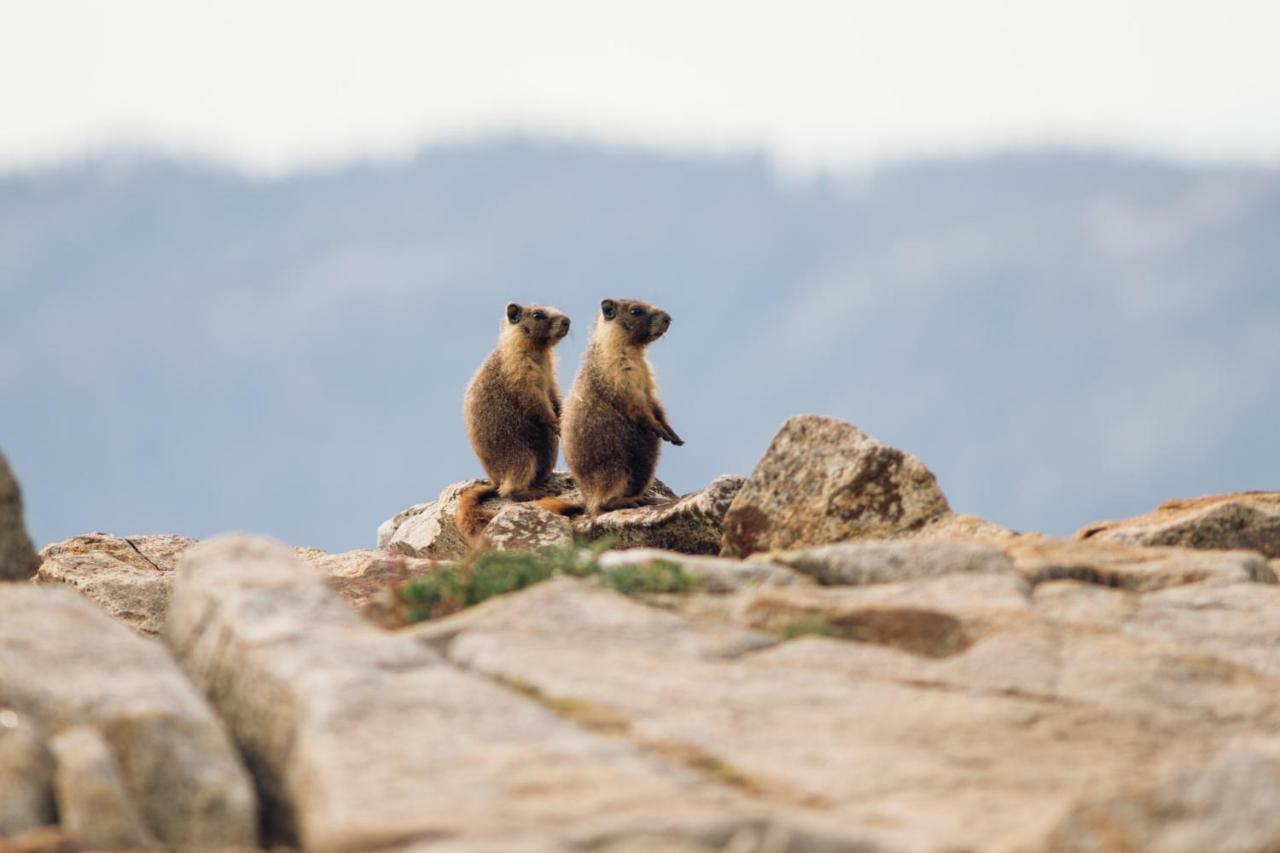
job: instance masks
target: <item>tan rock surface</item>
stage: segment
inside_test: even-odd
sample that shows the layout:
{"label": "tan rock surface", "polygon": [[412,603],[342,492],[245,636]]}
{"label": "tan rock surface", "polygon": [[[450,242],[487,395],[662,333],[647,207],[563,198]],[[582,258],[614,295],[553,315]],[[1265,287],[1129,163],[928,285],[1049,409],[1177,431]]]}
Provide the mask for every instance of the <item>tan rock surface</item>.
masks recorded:
{"label": "tan rock surface", "polygon": [[750,588],[812,583],[808,578],[781,565],[762,560],[746,561],[702,555],[692,555],[655,548],[634,548],[634,549],[606,551],[600,555],[598,561],[601,568],[610,569],[650,565],[656,562],[670,563],[678,566],[697,583],[699,591],[715,593],[728,593]]}
{"label": "tan rock surface", "polygon": [[54,764],[43,737],[32,721],[0,703],[0,850],[4,850],[2,839],[54,823],[55,817],[52,784]]}
{"label": "tan rock surface", "polygon": [[1270,558],[1280,557],[1280,492],[1242,492],[1167,501],[1154,511],[1145,515],[1123,520],[1095,522],[1080,529],[1074,536],[1080,539],[1158,546],[1178,546],[1209,549],[1243,549],[1256,551]]}
{"label": "tan rock surface", "polygon": [[1013,571],[1013,562],[996,546],[976,541],[937,539],[914,539],[901,541],[873,541],[842,543],[788,551],[768,552],[753,558],[766,560],[790,568],[827,585],[858,585],[902,581],[955,573]]}
{"label": "tan rock surface", "polygon": [[159,848],[159,844],[148,830],[124,781],[120,769],[107,744],[98,732],[88,726],[71,726],[51,739],[50,746],[56,760],[55,788],[60,827],[88,848],[106,850],[134,850]]}
{"label": "tan rock surface", "polygon": [[734,790],[717,785],[684,766],[566,720],[529,697],[523,681],[514,676],[515,690],[455,669],[411,635],[385,633],[365,623],[325,587],[312,569],[272,543],[242,538],[208,542],[190,550],[182,559],[165,635],[194,681],[208,692],[248,758],[269,801],[279,836],[315,850],[362,850],[424,838],[521,837],[561,831],[575,819],[590,815],[676,814],[726,809],[736,802]]}
{"label": "tan rock surface", "polygon": [[4,456],[0,453],[0,581],[26,579],[34,573],[39,564],[25,526],[20,488]]}
{"label": "tan rock surface", "polygon": [[[1278,588],[1216,574],[1190,584],[1175,565],[1177,584],[1138,583],[1134,591],[1094,585],[1087,588],[1127,600],[1119,610],[1141,611],[1148,600],[1185,596],[1185,600],[1153,601],[1145,632],[1074,616],[1071,609],[1041,601],[1038,594],[1074,582],[1046,581],[1034,587],[1016,571],[979,571],[856,587],[796,586],[688,596],[682,614],[663,611],[566,579],[526,590],[410,632],[461,666],[497,679],[523,682],[548,705],[596,722],[633,742],[698,758],[757,804],[793,819],[812,819],[840,827],[836,839],[875,838],[884,850],[1044,849],[1072,809],[1205,767],[1228,741],[1249,747],[1271,737],[1280,718],[1280,678],[1202,647],[1191,619],[1166,614],[1203,604],[1233,609],[1251,593],[1270,595]],[[1235,608],[1218,619],[1220,645],[1259,643],[1274,632],[1276,619],[1267,606]],[[1221,798],[1197,811],[1196,824],[1219,823],[1243,812]],[[734,623],[773,633],[745,644],[717,638]],[[798,619],[807,633],[833,633],[781,641]]]}
{"label": "tan rock surface", "polygon": [[800,416],[789,419],[781,428],[744,486],[736,495],[724,519],[723,555],[742,557],[759,551],[782,550],[856,539],[885,538],[922,528],[951,512],[933,474],[915,457],[875,440],[854,426],[835,419],[815,416]]}
{"label": "tan rock surface", "polygon": [[604,513],[594,518],[580,518],[574,521],[574,532],[579,536],[591,540],[608,537],[616,548],[646,547],[664,549],[683,553],[715,555],[720,551],[725,514],[746,480],[742,477],[723,475],[714,479],[705,489],[659,505]]}
{"label": "tan rock surface", "polygon": [[49,733],[80,724],[96,727],[107,740],[122,769],[125,782],[150,831],[168,845],[189,847],[248,846],[256,839],[256,805],[251,782],[229,739],[203,699],[183,676],[162,646],[133,632],[71,589],[0,583],[0,705],[36,721]]}
{"label": "tan rock surface", "polygon": [[1116,543],[1023,537],[1003,543],[1001,547],[1013,560],[1018,572],[1033,585],[1054,580],[1076,580],[1135,591],[1148,591],[1168,587],[1200,582],[1231,583],[1253,581],[1275,584],[1277,579],[1268,562],[1255,553],[1244,551],[1204,551],[1185,548],[1140,547]]}

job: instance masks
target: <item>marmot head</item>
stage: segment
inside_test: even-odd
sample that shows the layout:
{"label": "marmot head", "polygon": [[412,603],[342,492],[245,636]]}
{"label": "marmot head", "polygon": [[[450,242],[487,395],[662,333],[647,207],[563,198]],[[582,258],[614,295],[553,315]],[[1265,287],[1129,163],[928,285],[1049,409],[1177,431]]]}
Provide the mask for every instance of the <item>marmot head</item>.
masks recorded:
{"label": "marmot head", "polygon": [[604,299],[601,304],[601,328],[623,336],[630,344],[644,346],[662,336],[671,325],[671,316],[666,312],[644,301]]}
{"label": "marmot head", "polygon": [[553,346],[568,334],[571,319],[555,308],[544,306],[522,306],[516,303],[511,303],[506,306],[506,324],[504,328],[506,334],[515,335],[520,339],[532,344],[542,346]]}

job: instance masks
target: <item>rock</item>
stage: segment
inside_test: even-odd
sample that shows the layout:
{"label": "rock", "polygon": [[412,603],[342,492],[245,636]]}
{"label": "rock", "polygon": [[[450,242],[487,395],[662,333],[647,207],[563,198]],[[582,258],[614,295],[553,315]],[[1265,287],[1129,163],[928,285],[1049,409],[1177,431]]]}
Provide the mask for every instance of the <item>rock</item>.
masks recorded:
{"label": "rock", "polygon": [[655,548],[639,548],[619,551],[607,551],[600,555],[598,563],[603,569],[614,569],[626,566],[643,566],[659,561],[672,562],[697,581],[699,590],[711,593],[728,593],[761,586],[780,586],[808,583],[808,579],[782,566],[763,561],[742,561],[719,557],[695,556]]}
{"label": "rock", "polygon": [[1022,535],[1008,528],[977,516],[964,514],[949,514],[940,517],[916,530],[910,530],[892,538],[903,539],[966,539],[999,542],[1017,538]]}
{"label": "rock", "polygon": [[266,800],[273,841],[296,843],[309,850],[365,850],[425,839],[516,839],[560,831],[576,819],[599,814],[626,816],[726,809],[736,802],[734,795],[684,768],[668,766],[628,742],[598,734],[560,718],[513,679],[513,688],[457,670],[408,632],[386,633],[363,622],[324,585],[315,572],[281,547],[262,540],[235,538],[206,542],[188,551],[181,560],[165,635],[193,681],[208,692],[257,775]]}
{"label": "rock", "polygon": [[1280,492],[1243,492],[1167,501],[1151,513],[1126,520],[1097,522],[1081,528],[1075,535],[1077,539],[1155,546],[1178,546],[1207,549],[1241,549],[1257,551],[1271,558],[1280,557]]}
{"label": "rock", "polygon": [[55,826],[49,826],[27,831],[8,838],[0,837],[0,853],[93,853],[81,846],[77,839]]}
{"label": "rock", "polygon": [[1243,551],[1202,551],[1184,548],[1138,547],[1113,543],[1056,539],[1021,538],[1005,543],[1004,550],[1013,560],[1018,571],[1033,585],[1055,580],[1073,580],[1136,591],[1148,591],[1173,586],[1211,581],[1216,583],[1257,582],[1274,584],[1278,579],[1267,561],[1254,553]]}
{"label": "rock", "polygon": [[[109,614],[146,635],[157,635],[163,626],[178,558],[196,541],[181,536],[155,535],[122,537],[105,533],[94,533],[71,538],[44,548],[35,581],[44,584],[65,584],[87,596]],[[295,548],[295,553],[317,569],[336,592],[356,609],[378,622],[386,603],[384,594],[389,588],[433,569],[438,562],[371,550],[360,550],[333,554],[313,548]]]}
{"label": "rock", "polygon": [[1051,832],[1043,848],[1054,853],[1083,853],[1102,850],[1157,850],[1163,853],[1199,853],[1210,850],[1226,853],[1250,853],[1280,849],[1280,752],[1270,743],[1261,748],[1240,746],[1225,751],[1202,767],[1181,773],[1168,780],[1100,798],[1090,798],[1071,810]]}
{"label": "rock", "polygon": [[[1014,570],[965,572],[862,586],[795,585],[673,597],[682,602],[702,602],[705,610],[662,610],[568,578],[537,586],[408,631],[466,670],[521,685],[560,715],[704,771],[788,825],[797,816],[819,816],[837,830],[829,841],[835,850],[1037,849],[1078,803],[1122,796],[1129,787],[1196,771],[1226,743],[1253,743],[1272,736],[1280,720],[1280,678],[1198,648],[1198,637],[1219,632],[1218,643],[1253,644],[1262,656],[1275,649],[1274,587],[1221,577],[1144,592],[1089,585],[1088,590],[1125,599],[1131,612],[1149,599],[1181,595],[1185,615],[1159,623],[1164,636],[1132,634],[1120,623],[1093,622],[1083,604],[1075,612],[1041,606],[1038,593],[1072,581],[1046,581],[1034,588]],[[1192,602],[1229,608],[1228,591],[1265,594],[1258,606],[1221,613],[1218,626],[1195,626]],[[810,620],[789,640],[787,620],[798,616]],[[734,633],[734,623],[771,633]],[[680,842],[716,847],[690,835]]]}
{"label": "rock", "polygon": [[34,573],[38,565],[38,560],[24,524],[21,491],[4,457],[0,453],[0,581],[26,579]]}
{"label": "rock", "polygon": [[1013,562],[995,546],[970,541],[921,539],[923,540],[857,542],[820,546],[805,549],[768,553],[762,558],[795,570],[828,585],[858,585],[901,581],[955,573],[1013,571]]}
{"label": "rock", "polygon": [[53,761],[40,734],[30,721],[0,703],[0,850],[3,850],[3,838],[55,823],[55,814],[52,787]]}
{"label": "rock", "polygon": [[168,535],[121,537],[105,533],[94,533],[75,537],[47,546],[41,553],[41,563],[35,579],[41,583],[58,583],[70,586],[93,600],[108,613],[144,634],[153,635],[158,633],[164,622],[172,576],[178,557],[195,541],[184,537]]}
{"label": "rock", "polygon": [[71,589],[0,583],[0,705],[36,720],[49,732],[80,724],[96,727],[107,740],[120,765],[126,785],[150,831],[167,846],[195,848],[253,846],[256,841],[256,805],[251,782],[227,736],[205,702],[182,675],[162,646],[131,631]]}
{"label": "rock", "polygon": [[589,539],[610,538],[616,548],[642,547],[663,549],[691,554],[718,554],[723,533],[723,520],[729,506],[745,482],[744,478],[730,475],[720,475],[704,489],[684,496],[673,502],[664,502],[657,505],[602,513],[594,518],[580,517],[574,521],[574,531],[578,536]]}
{"label": "rock", "polygon": [[135,804],[127,789],[118,766],[109,748],[97,731],[88,726],[72,726],[59,733],[49,743],[57,764],[55,779],[56,800],[61,827],[89,848],[107,850],[131,850],[155,848],[159,846],[144,824]]}
{"label": "rock", "polygon": [[572,528],[568,518],[553,513],[530,502],[508,504],[500,508],[484,529],[483,536],[489,547],[498,550],[527,550],[554,546],[571,545],[574,541]]}
{"label": "rock", "polygon": [[819,416],[796,416],[784,423],[749,479],[733,500],[724,520],[723,555],[743,557],[758,551],[780,550],[850,540],[888,537],[919,529],[947,515],[951,510],[932,473],[915,457],[873,439],[851,424]]}
{"label": "rock", "polygon": [[[664,484],[655,480],[645,495],[652,505],[600,514],[595,519],[579,518],[572,522],[571,535],[592,539],[611,536],[617,548],[650,547],[696,554],[715,554],[720,550],[723,516],[744,482],[743,478],[723,474],[702,490],[679,498]],[[459,495],[481,481],[466,481],[448,486],[436,501],[411,507],[379,526],[378,547],[414,556],[461,560],[470,549],[453,523]],[[531,506],[491,497],[483,506],[495,515],[483,532],[486,539],[502,549],[532,547],[566,542],[564,526],[550,514]],[[573,501],[581,499],[569,475],[563,472],[553,472],[546,487],[547,493]]]}

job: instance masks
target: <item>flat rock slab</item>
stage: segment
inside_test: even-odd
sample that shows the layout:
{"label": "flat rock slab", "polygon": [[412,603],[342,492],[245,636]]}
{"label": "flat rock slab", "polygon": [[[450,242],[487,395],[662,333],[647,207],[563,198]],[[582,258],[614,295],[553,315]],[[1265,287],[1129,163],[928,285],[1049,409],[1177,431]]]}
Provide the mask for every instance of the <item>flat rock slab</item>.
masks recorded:
{"label": "flat rock slab", "polygon": [[9,467],[6,459],[0,453],[0,581],[26,579],[34,573],[39,563],[24,523],[21,494],[17,481]]}
{"label": "flat rock slab", "polygon": [[378,630],[360,619],[325,586],[313,569],[282,548],[266,541],[241,538],[207,542],[185,553],[180,565],[165,636],[193,680],[208,693],[249,761],[266,796],[275,838],[316,850],[361,850],[411,842],[534,836],[558,830],[586,816],[675,814],[732,808],[738,799],[733,791],[623,740],[598,734],[564,719],[533,698],[517,673],[510,676],[511,689],[448,665],[425,640]]}
{"label": "flat rock slab", "polygon": [[783,550],[842,541],[888,537],[917,530],[951,513],[949,506],[932,473],[916,457],[875,440],[851,424],[827,417],[797,416],[784,423],[746,483],[734,499],[724,519],[723,555],[741,557],[760,551]]}
{"label": "flat rock slab", "polygon": [[[693,616],[658,609],[567,579],[526,590],[409,632],[459,665],[500,680],[518,681],[565,717],[606,729],[648,750],[683,756],[775,814],[816,819],[838,827],[837,843],[876,838],[874,850],[1050,849],[1066,814],[1207,767],[1229,742],[1248,746],[1271,738],[1280,719],[1280,679],[1195,647],[1197,636],[1167,622],[1165,637],[1142,636],[1040,607],[1035,588],[1015,571],[971,572],[856,587],[793,586],[690,596],[713,608]],[[839,621],[842,616],[875,614],[870,635],[800,636],[791,640],[766,621],[741,627],[769,629],[773,639],[743,644],[731,633],[738,618],[763,611],[731,607],[736,600],[797,608]],[[1271,592],[1275,588],[1242,580],[1232,585],[1211,580],[1143,592],[1091,585],[1087,588],[1135,600],[1180,593],[1207,604],[1228,590]],[[1196,807],[1188,819],[1202,831],[1251,811],[1225,796]],[[1275,619],[1260,609],[1233,614],[1256,624],[1237,635],[1241,643],[1265,636]],[[928,637],[947,625],[959,628],[964,642],[917,644],[884,639],[907,636]],[[1280,840],[1265,824],[1254,837],[1268,850]]]}
{"label": "flat rock slab", "polygon": [[49,734],[74,725],[89,725],[101,733],[121,768],[125,785],[149,831],[168,846],[204,849],[255,845],[257,838],[256,804],[251,781],[226,733],[210,709],[160,644],[137,635],[71,589],[0,583],[0,705],[36,722]]}
{"label": "flat rock slab", "polygon": [[1243,549],[1256,551],[1270,558],[1280,558],[1280,492],[1241,492],[1237,493],[1167,501],[1154,511],[1145,515],[1123,520],[1095,522],[1080,529],[1075,535],[1079,539],[1154,546],[1177,546],[1208,549]]}

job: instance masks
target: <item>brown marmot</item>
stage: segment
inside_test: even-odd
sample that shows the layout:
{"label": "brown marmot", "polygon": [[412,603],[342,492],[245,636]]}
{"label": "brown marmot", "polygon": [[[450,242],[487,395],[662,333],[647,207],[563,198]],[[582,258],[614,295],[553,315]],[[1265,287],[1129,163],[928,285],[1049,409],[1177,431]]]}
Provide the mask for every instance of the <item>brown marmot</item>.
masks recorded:
{"label": "brown marmot", "polygon": [[555,374],[554,346],[568,334],[571,319],[552,307],[507,305],[498,345],[478,370],[465,393],[464,416],[468,437],[488,477],[489,483],[471,488],[459,498],[455,523],[466,538],[474,538],[487,520],[481,517],[477,504],[493,494],[524,501],[539,496],[530,492],[542,483],[554,466],[559,448],[561,402]]}
{"label": "brown marmot", "polygon": [[[604,299],[589,345],[567,401],[562,423],[566,458],[588,514],[639,505],[656,469],[662,439],[679,446],[684,443],[670,425],[658,395],[653,371],[644,353],[647,346],[665,333],[671,322],[670,314],[642,301]],[[566,512],[577,508],[553,499],[539,502],[552,511]]]}

